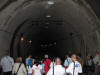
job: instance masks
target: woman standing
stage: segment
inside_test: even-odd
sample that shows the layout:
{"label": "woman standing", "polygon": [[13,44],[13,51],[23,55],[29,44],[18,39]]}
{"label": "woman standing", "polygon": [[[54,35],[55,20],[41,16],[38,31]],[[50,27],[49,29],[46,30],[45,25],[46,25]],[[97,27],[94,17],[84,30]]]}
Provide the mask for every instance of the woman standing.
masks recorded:
{"label": "woman standing", "polygon": [[17,75],[27,75],[26,69],[24,64],[22,63],[22,59],[23,58],[19,57],[16,59],[16,63],[14,65],[12,72],[12,74],[17,73]]}
{"label": "woman standing", "polygon": [[36,58],[35,63],[32,68],[32,75],[42,75],[42,66],[40,64],[38,58],[37,60]]}

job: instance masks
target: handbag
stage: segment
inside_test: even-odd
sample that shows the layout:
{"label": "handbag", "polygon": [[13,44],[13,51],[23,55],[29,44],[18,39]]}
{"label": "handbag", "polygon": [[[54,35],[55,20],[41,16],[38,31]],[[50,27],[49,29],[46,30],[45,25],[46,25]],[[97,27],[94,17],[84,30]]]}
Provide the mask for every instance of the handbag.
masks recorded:
{"label": "handbag", "polygon": [[14,72],[13,75],[17,75],[18,72],[21,66],[21,63],[18,68],[17,72]]}

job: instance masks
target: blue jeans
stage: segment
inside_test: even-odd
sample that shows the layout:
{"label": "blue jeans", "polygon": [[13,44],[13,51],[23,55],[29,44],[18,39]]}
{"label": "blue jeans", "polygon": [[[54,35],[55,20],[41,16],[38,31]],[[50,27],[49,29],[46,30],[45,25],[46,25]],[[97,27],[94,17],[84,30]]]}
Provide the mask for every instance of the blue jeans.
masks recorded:
{"label": "blue jeans", "polygon": [[29,75],[33,75],[30,73],[26,74]]}

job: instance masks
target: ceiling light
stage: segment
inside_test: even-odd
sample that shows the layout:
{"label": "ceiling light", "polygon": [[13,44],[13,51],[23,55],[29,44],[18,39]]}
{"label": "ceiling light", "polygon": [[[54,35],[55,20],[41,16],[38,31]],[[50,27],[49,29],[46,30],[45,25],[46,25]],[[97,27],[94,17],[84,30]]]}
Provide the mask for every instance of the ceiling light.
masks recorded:
{"label": "ceiling light", "polygon": [[32,40],[29,40],[30,45],[32,42]]}
{"label": "ceiling light", "polygon": [[52,1],[48,1],[46,2],[50,5],[52,5],[56,2]]}
{"label": "ceiling light", "polygon": [[51,23],[47,22],[46,22],[47,25]]}
{"label": "ceiling light", "polygon": [[52,16],[50,15],[45,16],[48,18],[49,18]]}
{"label": "ceiling light", "polygon": [[21,40],[22,43],[24,41],[24,37],[21,37],[20,41]]}

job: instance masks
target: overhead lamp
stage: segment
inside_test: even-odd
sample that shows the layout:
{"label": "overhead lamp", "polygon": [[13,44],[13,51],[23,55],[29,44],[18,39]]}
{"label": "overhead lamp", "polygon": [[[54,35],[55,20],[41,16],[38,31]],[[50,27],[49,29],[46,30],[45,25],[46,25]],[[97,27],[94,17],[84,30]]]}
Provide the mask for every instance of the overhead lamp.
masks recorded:
{"label": "overhead lamp", "polygon": [[46,2],[50,5],[56,4],[55,3],[55,2],[50,0]]}
{"label": "overhead lamp", "polygon": [[24,41],[24,37],[21,37],[20,41],[21,40],[22,43]]}
{"label": "overhead lamp", "polygon": [[32,42],[32,40],[29,40],[30,45]]}
{"label": "overhead lamp", "polygon": [[50,18],[52,16],[48,14],[48,15],[45,16],[48,18]]}
{"label": "overhead lamp", "polygon": [[46,22],[47,25],[51,23],[47,22]]}
{"label": "overhead lamp", "polygon": [[24,40],[23,33],[21,33],[20,41],[23,42]]}

